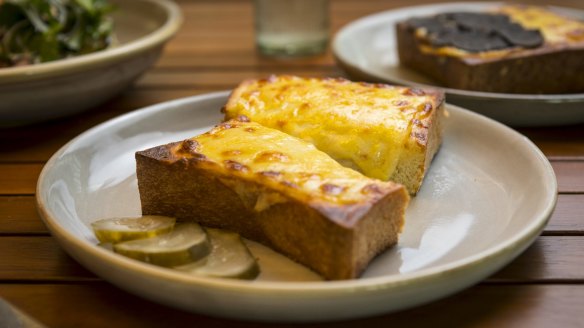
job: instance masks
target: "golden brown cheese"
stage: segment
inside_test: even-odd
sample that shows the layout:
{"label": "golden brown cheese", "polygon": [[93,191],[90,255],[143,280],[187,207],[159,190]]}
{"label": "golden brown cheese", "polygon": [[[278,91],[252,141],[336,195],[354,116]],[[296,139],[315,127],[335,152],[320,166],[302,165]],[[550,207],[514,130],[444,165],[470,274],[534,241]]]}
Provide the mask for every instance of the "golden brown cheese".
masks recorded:
{"label": "golden brown cheese", "polygon": [[228,185],[245,199],[245,191],[238,192],[238,185],[232,182],[234,177],[257,183],[279,193],[265,194],[254,200],[254,204],[249,205],[257,211],[261,211],[273,204],[287,201],[282,194],[304,203],[323,203],[341,205],[352,205],[370,201],[378,196],[375,190],[388,188],[400,188],[396,185],[368,178],[356,171],[341,165],[309,143],[274,129],[268,128],[253,122],[228,121],[218,125],[208,132],[175,145],[171,150],[174,159],[195,159],[199,166],[211,169],[229,178],[221,181]]}
{"label": "golden brown cheese", "polygon": [[[521,25],[527,29],[539,29],[544,39],[544,46],[559,49],[570,46],[584,45],[584,23],[580,21],[563,16],[553,12],[543,7],[520,5],[505,5],[492,10],[493,13],[499,13],[509,16],[512,21]],[[476,59],[486,60],[487,59],[496,59],[515,54],[526,49],[519,47],[506,49],[486,51],[474,53],[450,46],[436,48],[429,45],[421,45],[421,49],[424,53],[441,55],[464,58],[471,60]],[[424,38],[426,32],[424,28],[417,28],[416,35],[420,38]]]}
{"label": "golden brown cheese", "polygon": [[[224,109],[226,119],[248,119],[279,130],[308,141],[344,165],[358,170],[370,177],[382,180],[388,180],[395,178],[394,174],[404,156],[411,156],[404,153],[420,146],[423,155],[427,140],[427,119],[442,107],[443,97],[440,93],[379,84],[357,83],[342,79],[324,78],[303,78],[291,76],[273,76],[268,79],[260,80],[249,80],[242,83],[233,93]],[[420,181],[409,183],[395,179],[395,181],[406,184],[411,193],[418,191]],[[421,164],[413,163],[413,165],[424,166],[423,159]]]}
{"label": "golden brown cheese", "polygon": [[329,279],[350,279],[358,277],[376,255],[397,243],[409,197],[403,185],[372,179],[341,165],[309,143],[276,130],[252,122],[228,121],[215,127],[209,132],[193,138],[136,152],[136,170],[142,213],[175,217],[179,220],[199,222],[202,226],[229,229],[272,248],[309,267]]}

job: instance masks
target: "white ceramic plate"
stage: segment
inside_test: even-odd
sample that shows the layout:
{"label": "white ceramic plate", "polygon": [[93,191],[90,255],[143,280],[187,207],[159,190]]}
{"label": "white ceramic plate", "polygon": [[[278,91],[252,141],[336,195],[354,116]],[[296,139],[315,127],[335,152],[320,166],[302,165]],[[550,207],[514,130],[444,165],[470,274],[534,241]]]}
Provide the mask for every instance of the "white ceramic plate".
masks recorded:
{"label": "white ceramic plate", "polygon": [[85,55],[40,64],[18,67],[0,68],[0,127],[21,125],[70,115],[99,105],[125,89],[157,60],[165,44],[179,29],[182,19],[179,7],[171,0],[110,0],[118,7],[114,13],[114,33],[117,44],[104,50]]}
{"label": "white ceramic plate", "polygon": [[[399,65],[394,25],[398,22],[411,17],[431,15],[444,12],[461,11],[482,11],[501,4],[492,3],[445,3],[402,8],[383,12],[362,18],[343,27],[335,36],[332,48],[337,61],[353,79],[386,82],[414,86],[442,86],[419,74]],[[540,95],[492,93],[445,88],[448,102],[467,108],[512,126],[545,126],[584,123],[584,93],[576,94]],[[584,19],[584,11],[556,7],[552,9],[569,16]]]}
{"label": "white ceramic plate", "polygon": [[134,156],[135,151],[197,135],[221,120],[220,110],[229,93],[223,92],[172,101],[127,114],[91,129],[64,146],[50,159],[40,176],[37,188],[38,207],[46,224],[65,250],[91,271],[128,291],[167,305],[216,316],[256,320],[301,321],[348,319],[403,309],[444,297],[478,282],[498,270],[522,252],[538,235],[545,225],[555,205],[557,184],[551,165],[538,149],[526,138],[501,124],[471,112],[448,105],[449,116],[445,121],[444,143],[433,163],[420,192],[412,201],[407,213],[407,222],[399,245],[378,256],[360,279],[341,281],[323,281],[302,267],[256,244],[251,249],[259,258],[262,274],[258,280],[252,282],[195,277],[132,260],[98,247],[88,224],[99,218],[141,214],[137,189]]}

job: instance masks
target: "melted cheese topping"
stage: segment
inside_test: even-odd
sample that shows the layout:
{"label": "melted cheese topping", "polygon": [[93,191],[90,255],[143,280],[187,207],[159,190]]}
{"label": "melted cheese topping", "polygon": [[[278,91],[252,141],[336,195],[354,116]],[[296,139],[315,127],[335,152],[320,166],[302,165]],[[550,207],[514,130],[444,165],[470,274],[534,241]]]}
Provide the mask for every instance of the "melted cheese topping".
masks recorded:
{"label": "melted cheese topping", "polygon": [[[342,166],[327,155],[305,141],[293,137],[274,129],[268,128],[252,122],[228,121],[217,126],[209,132],[187,140],[170,150],[178,158],[196,158],[197,165],[204,166],[224,174],[225,178],[220,180],[237,192],[244,201],[247,194],[251,194],[249,188],[238,190],[242,186],[230,178],[234,176],[262,185],[298,200],[307,202],[320,201],[337,204],[357,204],[384,195],[384,190],[401,188],[401,186],[368,178],[358,172]],[[251,207],[261,211],[272,204],[286,201],[282,194],[265,194],[258,197],[253,196]]]}
{"label": "melted cheese topping", "polygon": [[499,8],[499,12],[510,16],[511,20],[519,24],[528,29],[539,29],[543,35],[544,39],[547,44],[554,44],[569,43],[584,42],[584,22],[568,18],[552,12],[542,7],[530,6],[506,6]]}
{"label": "melted cheese topping", "polygon": [[350,82],[342,79],[330,79],[302,78],[290,76],[280,76],[262,80],[246,81],[234,93],[225,109],[227,120],[243,116],[268,127],[275,128],[308,141],[344,165],[358,170],[371,177],[387,181],[396,168],[401,153],[410,135],[413,121],[422,119],[430,113],[432,108],[438,105],[432,95],[425,95],[422,91],[399,87]]}
{"label": "melted cheese topping", "polygon": [[[544,46],[559,47],[572,45],[584,42],[584,22],[566,17],[555,13],[543,7],[519,5],[515,6],[510,5],[498,8],[492,13],[500,13],[509,16],[511,20],[521,25],[527,29],[538,29],[542,33],[544,40]],[[472,53],[453,47],[443,47],[435,48],[428,45],[422,45],[420,49],[424,52],[456,57],[477,58],[487,59],[490,58],[498,58],[526,50],[521,47]],[[415,32],[417,36],[423,38],[426,34],[425,29],[419,29]]]}

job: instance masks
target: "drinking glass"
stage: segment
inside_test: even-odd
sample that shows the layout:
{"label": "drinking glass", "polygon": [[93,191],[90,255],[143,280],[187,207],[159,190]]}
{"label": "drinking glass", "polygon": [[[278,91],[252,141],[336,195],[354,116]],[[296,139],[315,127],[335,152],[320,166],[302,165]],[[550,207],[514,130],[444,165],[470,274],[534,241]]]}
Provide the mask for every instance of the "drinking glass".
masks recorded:
{"label": "drinking glass", "polygon": [[329,36],[329,0],[254,0],[255,16],[256,41],[259,51],[265,55],[284,56],[290,56],[311,55],[323,52],[326,48]]}

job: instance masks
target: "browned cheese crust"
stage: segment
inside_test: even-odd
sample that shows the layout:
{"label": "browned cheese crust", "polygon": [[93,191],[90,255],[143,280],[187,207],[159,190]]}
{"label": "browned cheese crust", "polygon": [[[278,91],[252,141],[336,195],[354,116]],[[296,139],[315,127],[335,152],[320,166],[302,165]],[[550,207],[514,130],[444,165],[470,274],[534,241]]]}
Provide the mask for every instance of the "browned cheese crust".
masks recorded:
{"label": "browned cheese crust", "polygon": [[442,122],[445,110],[443,91],[435,89],[425,89],[350,81],[340,78],[306,78],[284,75],[264,79],[243,81],[232,93],[224,109],[226,120],[244,118],[308,141],[343,165],[357,170],[370,177],[386,181],[393,181],[404,185],[413,196],[419,191],[426,173],[442,141]]}
{"label": "browned cheese crust", "polygon": [[[302,192],[293,183],[281,182],[278,188],[271,187],[269,181],[274,178],[274,172],[256,172],[251,180],[237,174],[242,167],[236,163],[229,163],[224,170],[217,169],[217,165],[191,147],[188,140],[182,143],[174,143],[156,147],[136,153],[138,183],[143,214],[175,216],[180,220],[193,220],[205,226],[227,229],[240,233],[245,237],[263,244],[318,272],[328,280],[357,278],[375,256],[396,243],[403,224],[404,213],[409,197],[404,187],[396,184],[374,180],[361,191],[367,195],[361,203],[351,204],[335,203],[320,199],[303,198]],[[278,200],[258,210],[260,199],[267,196]],[[188,156],[174,150],[190,148]]]}

